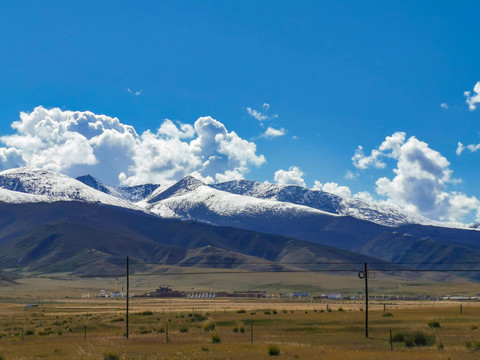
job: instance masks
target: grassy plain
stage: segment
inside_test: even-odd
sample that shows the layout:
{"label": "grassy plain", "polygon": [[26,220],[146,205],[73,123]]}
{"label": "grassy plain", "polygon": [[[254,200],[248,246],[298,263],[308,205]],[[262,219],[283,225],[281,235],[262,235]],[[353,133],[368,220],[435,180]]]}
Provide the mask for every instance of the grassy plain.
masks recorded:
{"label": "grassy plain", "polygon": [[[109,352],[123,359],[264,359],[277,357],[269,355],[269,346],[276,345],[280,350],[279,359],[474,359],[480,358],[480,303],[463,302],[463,314],[460,314],[460,303],[440,301],[403,301],[401,294],[429,293],[473,295],[480,292],[479,284],[473,283],[447,283],[423,280],[399,279],[371,279],[371,294],[378,300],[371,300],[369,338],[365,338],[364,327],[365,314],[363,301],[303,301],[287,299],[161,299],[131,298],[130,338],[125,340],[125,299],[81,298],[86,294],[97,294],[100,289],[112,289],[112,279],[73,279],[58,273],[55,277],[22,279],[17,286],[0,287],[0,356],[4,359],[101,359]],[[154,289],[161,281],[186,290],[193,282],[197,289],[214,290],[221,287],[233,290],[246,289],[254,282],[256,287],[274,288],[278,291],[301,290],[298,278],[289,278],[289,274],[268,278],[236,277],[234,282],[217,274],[198,276],[194,282],[183,277],[164,279],[133,277],[132,288],[138,293]],[[301,281],[312,290],[357,293],[362,291],[362,282],[354,277],[336,276],[319,277],[315,274],[307,274]],[[436,338],[433,345],[408,347],[405,342],[394,342],[394,351],[390,351],[389,330],[395,335],[416,332]],[[382,294],[399,294],[399,300],[382,300]],[[219,343],[211,342],[214,335],[220,339]],[[428,325],[439,322],[439,327]]]}

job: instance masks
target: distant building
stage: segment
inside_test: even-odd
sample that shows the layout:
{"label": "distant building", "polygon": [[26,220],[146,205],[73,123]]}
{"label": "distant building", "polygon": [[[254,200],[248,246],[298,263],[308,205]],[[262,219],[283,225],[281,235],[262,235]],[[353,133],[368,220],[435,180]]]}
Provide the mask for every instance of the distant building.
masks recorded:
{"label": "distant building", "polygon": [[115,298],[121,298],[123,297],[123,293],[119,291],[119,286],[118,277],[115,282],[115,287],[114,291],[110,294],[110,297]]}
{"label": "distant building", "polygon": [[306,298],[310,297],[310,294],[307,292],[291,292],[290,295],[291,298]]}
{"label": "distant building", "polygon": [[171,286],[165,285],[161,285],[160,287],[156,289],[156,291],[143,295],[143,296],[152,297],[185,297],[187,293],[173,290]]}

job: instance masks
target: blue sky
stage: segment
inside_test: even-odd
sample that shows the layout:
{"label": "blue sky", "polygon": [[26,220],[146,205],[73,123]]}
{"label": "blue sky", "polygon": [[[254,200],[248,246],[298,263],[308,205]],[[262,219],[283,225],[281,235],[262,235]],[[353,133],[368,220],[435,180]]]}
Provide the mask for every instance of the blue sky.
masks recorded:
{"label": "blue sky", "polygon": [[[475,108],[475,85],[480,79],[480,57],[478,17],[480,6],[477,2],[418,1],[300,1],[138,1],[69,1],[10,2],[0,3],[0,136],[0,168],[28,165],[48,168],[76,176],[89,172],[108,183],[172,180],[183,176],[182,167],[214,181],[242,176],[252,180],[303,184],[336,192],[391,202],[411,211],[442,220],[474,221],[479,207],[479,153],[474,146],[480,142],[480,109],[469,109],[468,98]],[[130,149],[125,143],[95,143],[77,128],[80,135],[66,138],[47,139],[24,124],[13,129],[10,124],[20,120],[20,111],[30,115],[22,121],[41,122],[43,117],[53,116],[60,125],[69,115],[48,113],[51,108],[117,117],[122,125],[114,131],[126,133],[124,125],[132,125],[138,137],[127,141],[143,142],[134,153],[118,153]],[[213,145],[203,140],[193,125],[202,116],[218,120],[203,120],[196,125],[211,130],[205,137],[221,132],[224,138]],[[167,118],[176,128],[188,124],[183,133],[156,132]],[[398,141],[387,141],[379,154],[370,156],[389,137]],[[355,163],[351,160],[360,145],[363,151]],[[265,119],[260,121],[250,114],[256,109]],[[104,166],[110,156],[115,157],[115,166]],[[156,137],[140,139],[147,129]],[[156,141],[158,153],[153,153],[148,147]],[[170,152],[190,155],[180,160]],[[158,145],[159,138],[173,140]],[[40,105],[45,111],[31,114]],[[141,159],[149,159],[149,167],[141,163]],[[74,157],[87,159],[81,164]],[[169,152],[168,162],[161,157]],[[50,162],[37,159],[47,156]]]}

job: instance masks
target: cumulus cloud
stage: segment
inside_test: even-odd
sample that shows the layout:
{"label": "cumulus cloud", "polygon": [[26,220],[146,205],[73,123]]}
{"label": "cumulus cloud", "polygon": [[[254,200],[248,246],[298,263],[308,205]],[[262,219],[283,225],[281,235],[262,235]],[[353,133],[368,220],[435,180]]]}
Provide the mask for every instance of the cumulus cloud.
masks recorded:
{"label": "cumulus cloud", "polygon": [[274,138],[283,136],[286,134],[286,130],[284,128],[276,129],[269,126],[265,132],[262,136],[262,137],[267,138]]}
{"label": "cumulus cloud", "polygon": [[376,202],[372,195],[367,191],[361,191],[363,192],[359,192],[354,195],[354,198],[362,200],[367,202],[374,203]]}
{"label": "cumulus cloud", "polygon": [[480,81],[475,84],[472,95],[471,91],[465,91],[464,94],[467,98],[466,101],[469,106],[469,111],[474,111],[476,108],[478,103],[480,103]]}
{"label": "cumulus cloud", "polygon": [[315,180],[314,185],[312,189],[315,190],[320,190],[346,198],[350,198],[352,194],[350,188],[346,186],[342,186],[334,182],[331,182],[323,184],[319,181]]}
{"label": "cumulus cloud", "polygon": [[248,114],[256,119],[261,122],[278,117],[277,113],[273,115],[268,115],[268,111],[270,107],[270,104],[266,103],[264,103],[262,107],[264,111],[260,111],[247,107],[247,110]]}
{"label": "cumulus cloud", "polygon": [[[437,220],[459,221],[467,214],[480,207],[480,202],[474,197],[470,197],[457,192],[449,192],[447,188],[448,184],[460,181],[452,178],[452,172],[449,161],[438,152],[430,148],[428,144],[411,136],[407,141],[404,133],[398,132],[385,139],[375,153],[375,161],[369,159],[365,156],[365,160],[354,156],[353,161],[356,166],[364,169],[370,166],[375,166],[384,156],[397,160],[397,167],[393,170],[395,175],[392,179],[385,177],[379,178],[376,182],[376,192],[380,195],[387,197],[388,201],[404,208],[409,211],[418,213]],[[363,167],[356,165],[363,164]],[[458,148],[462,149],[463,145]]]}
{"label": "cumulus cloud", "polygon": [[139,135],[132,126],[121,123],[119,119],[87,112],[63,111],[57,108],[47,109],[40,106],[30,113],[21,113],[20,120],[11,124],[16,134],[0,137],[5,147],[0,147],[0,168],[4,169],[19,166],[27,166],[51,170],[75,176],[89,172],[110,184],[134,185],[148,182],[167,183],[181,178],[193,172],[207,181],[224,181],[243,178],[251,166],[261,166],[265,161],[264,155],[257,155],[256,144],[241,138],[234,132],[229,132],[222,123],[210,117],[199,118],[194,125],[177,123],[167,119],[163,121],[156,132],[148,130]]}
{"label": "cumulus cloud", "polygon": [[299,167],[295,166],[291,166],[288,171],[282,169],[275,172],[274,181],[279,184],[288,185],[296,185],[306,187],[305,181],[304,181],[303,177],[305,174]]}
{"label": "cumulus cloud", "polygon": [[14,148],[0,148],[0,170],[4,170],[7,169],[21,166],[25,166],[26,164],[22,156],[22,152]]}
{"label": "cumulus cloud", "polygon": [[441,103],[440,107],[446,110],[450,107],[447,106],[449,105],[445,103]]}

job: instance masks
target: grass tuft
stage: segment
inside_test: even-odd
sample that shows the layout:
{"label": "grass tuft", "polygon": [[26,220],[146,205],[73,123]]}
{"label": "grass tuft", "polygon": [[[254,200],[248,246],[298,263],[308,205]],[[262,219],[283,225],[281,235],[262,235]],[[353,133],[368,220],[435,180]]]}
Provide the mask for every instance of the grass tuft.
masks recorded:
{"label": "grass tuft", "polygon": [[428,324],[429,327],[432,328],[440,328],[441,326],[439,322],[440,321],[430,321]]}
{"label": "grass tuft", "polygon": [[211,339],[211,341],[214,345],[215,344],[221,343],[221,339],[219,335],[217,334],[212,334]]}
{"label": "grass tuft", "polygon": [[271,356],[279,356],[280,354],[280,349],[278,345],[270,345],[268,350],[268,354]]}
{"label": "grass tuft", "polygon": [[120,358],[117,354],[110,352],[105,352],[104,355],[104,360],[120,360]]}

